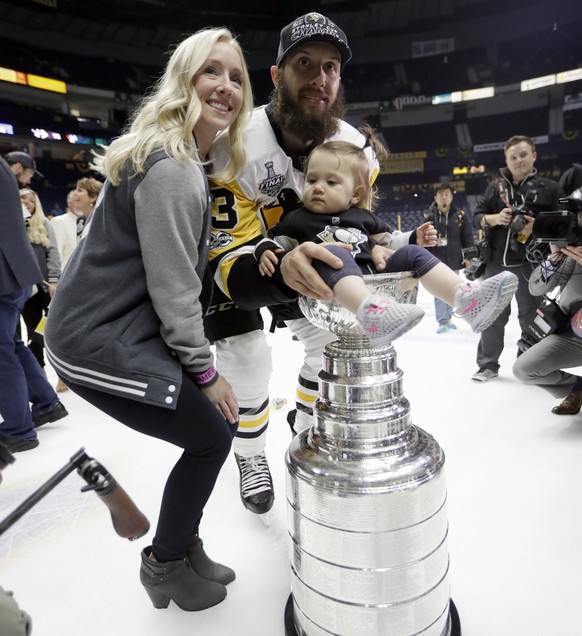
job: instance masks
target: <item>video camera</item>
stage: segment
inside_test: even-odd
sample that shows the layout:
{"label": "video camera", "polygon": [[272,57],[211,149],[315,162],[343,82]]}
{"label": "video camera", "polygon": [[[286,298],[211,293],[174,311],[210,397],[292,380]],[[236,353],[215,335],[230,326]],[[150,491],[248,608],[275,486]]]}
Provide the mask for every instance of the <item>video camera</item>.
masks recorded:
{"label": "video camera", "polygon": [[582,188],[578,188],[568,197],[559,200],[560,204],[564,205],[565,209],[558,211],[539,212],[535,218],[532,230],[532,235],[538,242],[553,243],[560,247],[568,245],[582,246]]}

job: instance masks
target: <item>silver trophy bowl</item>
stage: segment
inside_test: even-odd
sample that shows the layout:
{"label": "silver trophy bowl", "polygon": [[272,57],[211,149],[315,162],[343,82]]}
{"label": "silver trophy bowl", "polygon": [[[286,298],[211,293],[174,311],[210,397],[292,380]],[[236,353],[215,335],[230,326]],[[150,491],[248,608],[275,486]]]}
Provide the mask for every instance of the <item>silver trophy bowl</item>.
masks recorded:
{"label": "silver trophy bowl", "polygon": [[[446,492],[443,451],[431,435],[411,423],[410,404],[403,394],[403,373],[397,366],[393,344],[371,348],[368,337],[350,312],[339,305],[301,297],[299,303],[304,314],[314,325],[331,331],[339,338],[325,347],[312,428],[297,434],[286,453],[288,526],[291,539],[291,592],[285,613],[286,636],[460,636],[460,623],[449,594],[448,523],[446,513]],[[373,293],[389,296],[399,303],[416,303],[417,279],[409,272],[363,277]]]}
{"label": "silver trophy bowl", "polygon": [[[364,331],[356,319],[355,315],[347,309],[336,303],[331,303],[317,300],[300,295],[298,300],[300,308],[305,317],[314,325],[327,330],[341,337],[363,336],[367,339]],[[418,279],[410,272],[399,272],[388,274],[384,273],[364,276],[364,280],[371,293],[390,297],[399,303],[416,304],[418,288]]]}

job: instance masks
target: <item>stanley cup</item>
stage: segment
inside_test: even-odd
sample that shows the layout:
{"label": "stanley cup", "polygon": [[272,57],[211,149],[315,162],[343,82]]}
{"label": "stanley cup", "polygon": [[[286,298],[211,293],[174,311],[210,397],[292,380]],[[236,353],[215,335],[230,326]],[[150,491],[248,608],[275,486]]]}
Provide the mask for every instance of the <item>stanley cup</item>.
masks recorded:
{"label": "stanley cup", "polygon": [[[446,500],[443,452],[433,437],[411,423],[409,401],[403,396],[402,376],[392,344],[373,349],[352,313],[338,305],[300,297],[301,308],[306,317],[317,326],[331,330],[339,338],[325,348],[313,427],[295,437],[286,454],[287,474],[288,525],[291,538],[292,591],[285,613],[286,634],[290,636],[459,636],[458,615],[449,597]],[[364,277],[374,293],[390,296],[398,302],[416,302],[417,286],[411,272]]]}

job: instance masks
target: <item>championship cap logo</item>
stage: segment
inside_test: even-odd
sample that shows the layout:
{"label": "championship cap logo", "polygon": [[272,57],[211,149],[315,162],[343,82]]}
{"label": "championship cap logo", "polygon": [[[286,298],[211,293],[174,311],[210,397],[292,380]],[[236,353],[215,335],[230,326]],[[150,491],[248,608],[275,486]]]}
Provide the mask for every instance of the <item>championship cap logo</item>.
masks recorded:
{"label": "championship cap logo", "polygon": [[311,41],[320,41],[327,42],[335,47],[341,55],[341,68],[352,56],[345,33],[333,22],[321,14],[312,12],[298,18],[282,29],[276,65],[280,66],[288,54],[300,43]]}

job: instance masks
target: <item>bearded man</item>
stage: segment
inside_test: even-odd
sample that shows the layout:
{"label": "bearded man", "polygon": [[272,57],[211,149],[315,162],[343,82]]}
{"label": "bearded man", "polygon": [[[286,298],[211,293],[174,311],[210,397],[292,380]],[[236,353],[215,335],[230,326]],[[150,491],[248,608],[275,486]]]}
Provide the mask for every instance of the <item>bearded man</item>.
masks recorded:
{"label": "bearded man", "polygon": [[[211,192],[214,199],[210,261],[216,284],[212,305],[205,320],[205,334],[216,346],[216,368],[232,385],[238,398],[240,423],[233,446],[240,473],[240,493],[244,507],[257,514],[265,514],[273,506],[274,490],[265,452],[266,435],[269,418],[268,385],[272,368],[270,348],[267,343],[259,307],[270,306],[274,325],[287,325],[296,336],[308,324],[295,303],[296,290],[321,298],[331,298],[331,294],[310,264],[313,257],[339,268],[341,262],[320,246],[304,244],[283,257],[282,272],[287,260],[290,277],[285,279],[294,289],[284,284],[280,273],[271,278],[261,277],[253,253],[254,246],[285,213],[297,207],[303,191],[303,165],[311,150],[325,140],[343,140],[364,147],[366,138],[343,120],[344,100],[340,74],[351,55],[346,36],[331,20],[318,13],[308,13],[282,28],[276,65],[270,67],[274,88],[268,105],[255,109],[244,138],[245,166],[232,182],[211,181]],[[318,394],[317,375],[321,367],[321,350],[334,336],[321,330],[318,335],[306,342],[305,358],[299,376],[295,409],[288,414],[288,422],[297,431],[311,425],[313,404]],[[226,137],[219,140],[211,152],[214,174],[226,165],[232,153]],[[418,228],[412,241],[422,245],[433,245],[437,235],[429,223]],[[369,161],[370,183],[374,181],[380,168],[370,145],[365,150]],[[384,268],[384,255],[379,255],[376,263],[379,270]]]}

